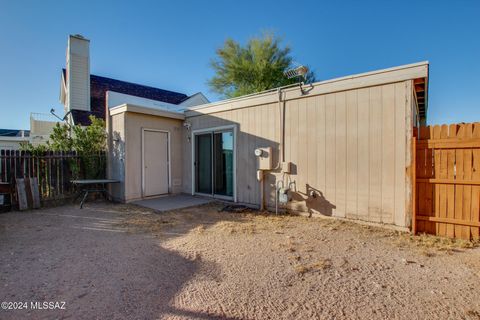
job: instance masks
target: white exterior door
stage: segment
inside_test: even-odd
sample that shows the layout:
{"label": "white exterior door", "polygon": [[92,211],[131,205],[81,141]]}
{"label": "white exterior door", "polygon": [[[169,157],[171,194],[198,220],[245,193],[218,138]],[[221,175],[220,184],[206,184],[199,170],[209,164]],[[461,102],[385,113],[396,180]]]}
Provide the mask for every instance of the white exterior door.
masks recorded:
{"label": "white exterior door", "polygon": [[169,192],[169,158],[168,133],[164,132],[149,130],[144,130],[143,161],[143,167],[144,196],[152,196],[166,194]]}

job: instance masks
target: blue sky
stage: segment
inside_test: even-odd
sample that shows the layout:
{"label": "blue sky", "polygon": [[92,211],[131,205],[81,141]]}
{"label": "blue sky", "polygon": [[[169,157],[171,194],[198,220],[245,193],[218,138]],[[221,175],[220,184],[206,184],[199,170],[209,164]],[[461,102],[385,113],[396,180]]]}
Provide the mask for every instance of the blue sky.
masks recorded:
{"label": "blue sky", "polygon": [[283,37],[284,43],[291,46],[295,61],[312,66],[318,79],[326,79],[426,60],[430,60],[429,124],[480,121],[480,1],[259,1],[48,1],[0,1],[0,128],[29,128],[29,112],[47,112],[53,107],[61,111],[59,100],[60,69],[65,65],[66,42],[69,34],[80,33],[91,40],[91,73],[191,94],[202,90],[211,100],[219,99],[207,89],[206,80],[213,75],[208,63],[227,37],[243,42],[265,30],[274,32]]}

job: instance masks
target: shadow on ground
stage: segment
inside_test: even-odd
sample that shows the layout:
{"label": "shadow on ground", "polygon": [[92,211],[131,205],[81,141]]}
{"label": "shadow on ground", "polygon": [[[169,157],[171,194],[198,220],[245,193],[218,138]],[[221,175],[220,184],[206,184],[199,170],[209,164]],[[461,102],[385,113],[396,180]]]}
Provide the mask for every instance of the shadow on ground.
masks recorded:
{"label": "shadow on ground", "polygon": [[[223,315],[193,312],[170,307],[170,302],[186,283],[200,274],[202,270],[209,270],[208,277],[222,277],[215,263],[203,261],[197,257],[186,257],[162,246],[163,241],[186,234],[200,225],[213,224],[225,218],[234,219],[232,214],[202,214],[202,212],[216,210],[216,204],[198,207],[198,215],[190,209],[192,216],[181,215],[189,223],[175,224],[175,214],[171,212],[155,214],[150,210],[128,205],[114,205],[103,203],[93,203],[80,210],[72,205],[35,211],[15,212],[0,215],[0,281],[2,288],[0,297],[2,301],[65,301],[66,310],[0,310],[0,319],[15,319],[27,317],[34,319],[67,318],[83,319],[104,318],[154,319],[169,315],[180,317],[203,319],[233,319]],[[150,228],[159,228],[160,239],[152,234]]]}

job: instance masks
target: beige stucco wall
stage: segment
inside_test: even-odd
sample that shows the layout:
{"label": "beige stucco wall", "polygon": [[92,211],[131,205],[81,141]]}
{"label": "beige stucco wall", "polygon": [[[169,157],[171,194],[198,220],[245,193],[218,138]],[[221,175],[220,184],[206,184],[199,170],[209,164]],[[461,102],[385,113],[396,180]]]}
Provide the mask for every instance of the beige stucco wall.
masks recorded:
{"label": "beige stucco wall", "polygon": [[[409,226],[411,197],[408,174],[410,163],[410,143],[412,120],[412,80],[405,80],[392,83],[314,95],[308,94],[285,102],[285,160],[293,163],[293,172],[289,177],[297,185],[289,206],[291,210],[405,226]],[[202,114],[202,109],[187,114],[186,121],[191,122],[191,130],[203,129],[234,124],[237,128],[236,178],[238,202],[253,205],[260,205],[259,183],[256,179],[256,159],[254,155],[254,148],[270,146],[274,149],[273,164],[279,162],[281,135],[281,108],[278,103],[254,104],[262,99],[252,98],[229,102],[217,108],[221,111]],[[184,141],[183,174],[183,192],[192,192],[192,145]],[[268,206],[273,207],[275,198],[274,186],[281,173],[277,170],[268,173],[265,188]],[[312,189],[316,192],[317,198],[307,196]]]}
{"label": "beige stucco wall", "polygon": [[110,133],[113,137],[110,148],[110,156],[109,167],[112,168],[109,173],[111,177],[121,181],[116,190],[112,190],[115,197],[123,201],[130,201],[142,198],[142,129],[151,129],[164,130],[170,132],[171,172],[171,186],[170,193],[177,193],[181,192],[182,186],[182,144],[186,138],[182,134],[182,120],[168,118],[131,112],[124,112],[110,117],[110,124],[111,128]]}
{"label": "beige stucco wall", "polygon": [[10,150],[18,150],[21,148],[21,144],[29,141],[29,139],[27,136],[26,138],[4,139],[0,138],[0,151],[1,149]]}
{"label": "beige stucco wall", "polygon": [[57,123],[58,122],[50,121],[46,121],[31,119],[30,122],[30,135],[41,136],[46,136],[48,137],[53,131]]}
{"label": "beige stucco wall", "polygon": [[30,141],[32,145],[36,145],[45,144],[49,141],[50,136],[53,132],[53,130],[58,122],[52,121],[48,121],[38,120],[31,117],[30,120]]}

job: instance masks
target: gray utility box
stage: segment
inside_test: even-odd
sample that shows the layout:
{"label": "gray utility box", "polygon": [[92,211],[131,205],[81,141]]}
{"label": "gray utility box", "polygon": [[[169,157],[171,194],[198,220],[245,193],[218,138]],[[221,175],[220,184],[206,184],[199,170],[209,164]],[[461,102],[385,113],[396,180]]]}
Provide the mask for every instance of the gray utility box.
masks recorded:
{"label": "gray utility box", "polygon": [[279,203],[286,204],[289,200],[288,194],[289,190],[288,188],[280,188],[278,191]]}

